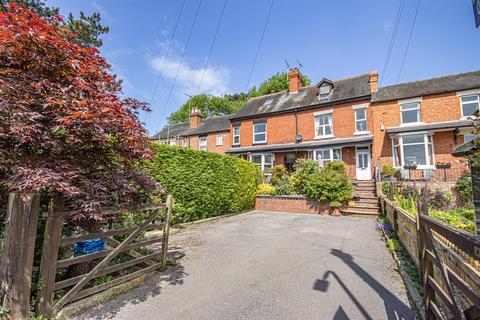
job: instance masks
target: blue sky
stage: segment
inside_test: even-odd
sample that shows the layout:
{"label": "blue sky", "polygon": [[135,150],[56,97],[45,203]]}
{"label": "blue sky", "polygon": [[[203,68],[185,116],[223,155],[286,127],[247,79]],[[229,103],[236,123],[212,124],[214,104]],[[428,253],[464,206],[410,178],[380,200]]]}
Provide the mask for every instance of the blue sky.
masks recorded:
{"label": "blue sky", "polygon": [[[101,13],[103,22],[110,27],[110,32],[103,36],[104,44],[100,50],[113,66],[113,71],[124,79],[124,94],[151,103],[153,111],[140,117],[151,134],[165,125],[167,116],[188,99],[183,93],[195,94],[202,92],[217,94],[245,91],[271,0],[228,0],[223,19],[200,89],[197,90],[225,0],[187,0],[169,55],[165,58],[182,1],[126,0],[73,1],[69,0],[47,0],[47,4],[60,7],[62,15],[78,14],[81,9],[88,14],[96,11]],[[418,0],[406,0],[387,71],[382,73],[398,9],[401,0],[337,1],[297,1],[275,0],[262,44],[249,86],[256,85],[274,73],[286,70],[285,59],[294,67],[299,60],[303,65],[303,73],[309,76],[314,83],[325,77],[333,80],[378,69],[382,76],[380,80],[382,86],[396,83]],[[475,29],[471,0],[421,0],[416,23],[400,82],[405,82],[437,76],[479,69],[480,29]],[[181,66],[181,60],[199,1],[203,1]],[[170,98],[167,102],[177,70],[179,74]],[[152,96],[157,79],[159,86],[152,101]]]}

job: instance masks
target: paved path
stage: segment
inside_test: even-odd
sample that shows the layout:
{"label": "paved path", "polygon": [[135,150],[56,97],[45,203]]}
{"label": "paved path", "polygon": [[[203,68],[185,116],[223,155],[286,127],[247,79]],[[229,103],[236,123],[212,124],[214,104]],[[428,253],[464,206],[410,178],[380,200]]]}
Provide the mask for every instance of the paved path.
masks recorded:
{"label": "paved path", "polygon": [[252,212],[190,227],[171,237],[171,247],[184,256],[180,265],[150,279],[143,285],[83,315],[78,319],[313,319],[414,319],[400,276],[394,271],[394,264],[372,219],[345,217],[340,218],[299,214]]}

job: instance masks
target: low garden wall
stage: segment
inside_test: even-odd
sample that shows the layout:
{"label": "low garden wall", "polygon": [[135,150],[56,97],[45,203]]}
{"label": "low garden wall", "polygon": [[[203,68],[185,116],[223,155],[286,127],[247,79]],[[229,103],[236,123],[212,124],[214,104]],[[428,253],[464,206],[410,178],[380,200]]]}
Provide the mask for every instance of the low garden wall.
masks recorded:
{"label": "low garden wall", "polygon": [[328,215],[329,211],[328,204],[320,203],[316,201],[311,200],[306,197],[302,196],[290,195],[292,196],[280,195],[275,196],[269,195],[257,195],[255,202],[255,210],[271,211],[290,212],[294,212],[314,214],[323,214]]}

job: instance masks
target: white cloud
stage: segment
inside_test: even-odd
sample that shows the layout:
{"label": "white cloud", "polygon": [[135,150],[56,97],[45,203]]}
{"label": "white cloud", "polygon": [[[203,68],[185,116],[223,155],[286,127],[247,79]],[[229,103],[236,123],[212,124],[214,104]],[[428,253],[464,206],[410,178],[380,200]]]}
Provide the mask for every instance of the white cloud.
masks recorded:
{"label": "white cloud", "polygon": [[[195,66],[185,60],[180,65],[180,60],[177,56],[169,57],[165,61],[165,56],[159,56],[151,59],[150,63],[153,69],[158,73],[162,72],[160,77],[173,82],[178,71],[176,83],[176,92],[182,96],[184,91],[192,94],[205,93],[216,95],[224,94],[228,91],[228,87],[230,75],[230,70],[223,67],[215,66],[211,64],[204,70],[204,63],[200,66]],[[197,89],[201,80],[201,88]]]}

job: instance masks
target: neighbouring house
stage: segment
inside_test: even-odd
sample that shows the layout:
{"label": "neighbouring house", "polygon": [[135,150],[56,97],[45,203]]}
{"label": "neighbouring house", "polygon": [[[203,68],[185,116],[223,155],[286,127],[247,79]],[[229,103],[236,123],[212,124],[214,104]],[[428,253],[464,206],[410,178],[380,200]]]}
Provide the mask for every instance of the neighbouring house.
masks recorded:
{"label": "neighbouring house", "polygon": [[161,141],[168,143],[168,130],[175,132],[175,139],[188,140],[187,146],[197,149],[225,153],[243,158],[259,165],[267,177],[275,164],[283,164],[291,171],[297,158],[312,158],[323,164],[329,161],[340,160],[346,164],[348,176],[353,180],[372,180],[383,165],[392,165],[400,170],[402,177],[409,178],[416,174],[424,178],[447,178],[446,168],[448,168],[448,180],[453,181],[461,175],[467,163],[451,155],[455,147],[472,139],[473,122],[472,115],[479,107],[480,85],[480,71],[459,74],[383,87],[379,87],[377,71],[337,80],[323,79],[315,85],[304,86],[299,69],[294,68],[288,73],[289,87],[287,91],[251,98],[234,115],[203,119],[197,110],[193,110],[189,123],[172,124],[158,134]]}
{"label": "neighbouring house", "polygon": [[159,141],[160,143],[167,144],[174,146],[189,147],[197,150],[221,153],[225,153],[231,146],[230,131],[230,115],[215,116],[208,118],[203,118],[200,111],[195,108],[191,112],[189,122],[182,122],[169,125],[153,136],[151,139]]}

